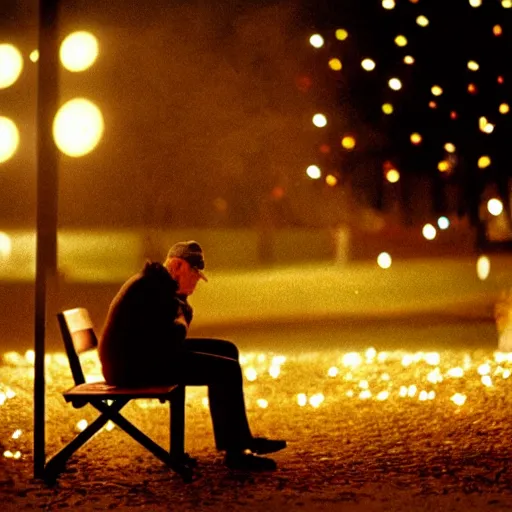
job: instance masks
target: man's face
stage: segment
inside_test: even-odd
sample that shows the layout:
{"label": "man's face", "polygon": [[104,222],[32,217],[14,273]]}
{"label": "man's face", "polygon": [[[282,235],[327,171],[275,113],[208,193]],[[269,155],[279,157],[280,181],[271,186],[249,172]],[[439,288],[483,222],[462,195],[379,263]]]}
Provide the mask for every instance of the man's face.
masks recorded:
{"label": "man's face", "polygon": [[189,295],[193,293],[196,287],[197,283],[201,278],[198,272],[186,261],[182,259],[182,264],[178,273],[174,277],[178,284],[178,293],[185,295]]}

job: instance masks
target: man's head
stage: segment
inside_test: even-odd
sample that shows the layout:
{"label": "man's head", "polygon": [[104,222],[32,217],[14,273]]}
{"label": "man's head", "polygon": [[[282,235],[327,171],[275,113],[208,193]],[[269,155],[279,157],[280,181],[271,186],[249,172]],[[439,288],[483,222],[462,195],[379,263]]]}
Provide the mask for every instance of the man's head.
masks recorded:
{"label": "man's head", "polygon": [[198,281],[201,279],[208,281],[202,270],[204,269],[204,258],[202,249],[198,243],[194,241],[184,241],[174,244],[170,249],[164,264],[171,275],[178,283],[178,293],[189,295],[194,291]]}

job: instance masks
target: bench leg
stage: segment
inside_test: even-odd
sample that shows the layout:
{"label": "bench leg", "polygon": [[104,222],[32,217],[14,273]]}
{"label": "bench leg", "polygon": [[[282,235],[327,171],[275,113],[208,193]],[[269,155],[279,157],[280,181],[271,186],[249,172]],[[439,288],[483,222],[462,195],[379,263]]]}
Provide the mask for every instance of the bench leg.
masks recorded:
{"label": "bench leg", "polygon": [[171,457],[178,460],[183,457],[185,450],[185,386],[180,386],[171,394],[170,405],[170,453]]}

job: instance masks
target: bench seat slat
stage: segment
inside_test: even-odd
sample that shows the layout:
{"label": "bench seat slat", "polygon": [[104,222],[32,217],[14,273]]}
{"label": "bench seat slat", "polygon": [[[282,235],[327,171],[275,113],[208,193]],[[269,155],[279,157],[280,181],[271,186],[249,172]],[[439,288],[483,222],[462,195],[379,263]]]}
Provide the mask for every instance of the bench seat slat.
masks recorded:
{"label": "bench seat slat", "polygon": [[103,381],[100,382],[86,383],[73,387],[62,394],[67,401],[77,397],[84,398],[106,398],[104,399],[119,397],[134,399],[141,398],[168,398],[171,393],[178,387],[178,385],[164,386],[141,387],[131,388],[112,386]]}

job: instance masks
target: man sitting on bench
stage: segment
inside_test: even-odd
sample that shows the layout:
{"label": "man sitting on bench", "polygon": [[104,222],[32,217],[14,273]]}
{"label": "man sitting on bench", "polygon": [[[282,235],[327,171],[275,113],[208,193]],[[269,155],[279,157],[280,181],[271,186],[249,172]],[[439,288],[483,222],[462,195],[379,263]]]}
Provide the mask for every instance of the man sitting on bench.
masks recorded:
{"label": "man sitting on bench", "polygon": [[225,465],[232,469],[259,470],[274,470],[276,466],[275,460],[259,456],[286,448],[286,441],[253,437],[247,419],[243,389],[243,379],[237,346],[229,341],[204,338],[185,338],[194,313],[186,298],[193,293],[199,280],[207,280],[203,273],[204,265],[203,251],[196,241],[184,241],[172,246],[164,263],[147,262],[142,271],[129,279],[121,288],[111,303],[103,331],[99,341],[99,354],[105,379],[108,384],[127,387],[180,384],[185,385],[208,385],[209,404],[217,450],[225,451]]}

